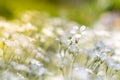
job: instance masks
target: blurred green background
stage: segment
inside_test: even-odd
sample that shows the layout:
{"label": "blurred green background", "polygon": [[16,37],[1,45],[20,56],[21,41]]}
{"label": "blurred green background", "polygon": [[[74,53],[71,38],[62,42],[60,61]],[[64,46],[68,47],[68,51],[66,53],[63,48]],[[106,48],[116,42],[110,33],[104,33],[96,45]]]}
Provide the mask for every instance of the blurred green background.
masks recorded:
{"label": "blurred green background", "polygon": [[50,15],[54,16],[58,16],[69,19],[69,20],[73,20],[76,21],[81,24],[90,25],[96,21],[102,13],[109,11],[118,10],[120,9],[120,0],[0,0],[0,16],[1,16],[9,20],[14,19],[18,17],[23,13],[26,11],[31,10],[36,10],[44,12],[48,12]]}

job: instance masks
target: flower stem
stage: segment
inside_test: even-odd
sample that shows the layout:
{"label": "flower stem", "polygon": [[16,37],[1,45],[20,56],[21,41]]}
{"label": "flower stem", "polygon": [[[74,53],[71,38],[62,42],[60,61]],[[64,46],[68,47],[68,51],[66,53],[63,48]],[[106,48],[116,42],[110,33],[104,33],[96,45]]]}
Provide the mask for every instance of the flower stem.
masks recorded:
{"label": "flower stem", "polygon": [[70,70],[69,80],[73,80],[72,74],[73,72],[73,68],[75,61],[76,56],[73,54],[73,59],[71,63]]}
{"label": "flower stem", "polygon": [[61,69],[60,67],[60,70],[62,73],[63,80],[66,80],[64,70],[63,66]]}
{"label": "flower stem", "polygon": [[64,56],[62,53],[62,49],[59,43],[59,47],[58,52],[60,55],[61,60],[62,64],[61,62],[61,67],[59,68],[62,74],[63,80],[66,80],[65,76],[64,67],[64,61],[66,50],[64,50]]}

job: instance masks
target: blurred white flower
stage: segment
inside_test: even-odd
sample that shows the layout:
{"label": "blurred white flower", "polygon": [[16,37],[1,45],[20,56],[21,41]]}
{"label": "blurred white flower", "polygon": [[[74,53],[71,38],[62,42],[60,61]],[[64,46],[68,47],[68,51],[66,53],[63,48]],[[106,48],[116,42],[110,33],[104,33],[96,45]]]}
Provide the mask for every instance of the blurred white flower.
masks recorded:
{"label": "blurred white flower", "polygon": [[85,31],[86,27],[87,26],[82,25],[80,28],[81,33],[83,31]]}
{"label": "blurred white flower", "polygon": [[47,36],[52,36],[53,37],[54,36],[53,32],[53,28],[49,26],[50,27],[46,27],[42,29],[42,32]]}
{"label": "blurred white flower", "polygon": [[120,70],[120,62],[119,64],[115,64],[113,67],[114,70]]}
{"label": "blurred white flower", "polygon": [[30,59],[29,63],[30,62],[32,64],[36,65],[40,67],[41,66],[43,66],[43,64],[39,63],[41,62],[35,59]]}
{"label": "blurred white flower", "polygon": [[21,74],[17,72],[17,76],[22,80],[29,80]]}
{"label": "blurred white flower", "polygon": [[118,63],[114,60],[111,58],[110,57],[107,61],[108,67],[112,68],[114,70],[120,70],[120,63]]}
{"label": "blurred white flower", "polygon": [[14,69],[20,71],[24,71],[30,73],[30,69],[26,66],[22,64],[19,64],[15,62],[12,62],[10,63]]}
{"label": "blurred white flower", "polygon": [[79,48],[78,45],[74,44],[73,44],[69,46],[68,49],[69,51],[75,53],[79,52]]}
{"label": "blurred white flower", "polygon": [[73,79],[82,80],[89,80],[88,73],[88,69],[86,72],[86,68],[78,66],[75,66],[73,70],[73,75],[71,75],[75,78]]}
{"label": "blurred white flower", "polygon": [[65,36],[62,36],[60,39],[60,43],[66,46],[69,46],[71,42],[72,41]]}
{"label": "blurred white flower", "polygon": [[4,71],[2,74],[1,79],[4,80],[29,80],[25,78],[24,79],[17,75],[13,73],[8,71]]}
{"label": "blurred white flower", "polygon": [[37,65],[33,64],[30,64],[29,67],[31,71],[31,74],[34,74],[40,77],[41,76],[44,74],[49,74],[49,71],[45,68],[42,66]]}

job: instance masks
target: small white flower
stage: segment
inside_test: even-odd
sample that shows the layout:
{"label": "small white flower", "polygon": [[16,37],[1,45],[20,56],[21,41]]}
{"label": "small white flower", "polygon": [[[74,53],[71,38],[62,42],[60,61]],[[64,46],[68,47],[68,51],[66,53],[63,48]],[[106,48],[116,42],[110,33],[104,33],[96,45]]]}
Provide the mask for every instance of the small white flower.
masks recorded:
{"label": "small white flower", "polygon": [[110,59],[106,59],[108,60],[106,61],[109,67],[112,67],[114,64],[115,63],[113,59],[109,58]]}
{"label": "small white flower", "polygon": [[69,46],[68,49],[70,52],[79,52],[79,48],[78,45],[74,44],[73,44]]}
{"label": "small white flower", "polygon": [[34,59],[30,59],[31,64],[33,64],[39,66],[43,66],[43,64],[41,64],[38,60]]}
{"label": "small white flower", "polygon": [[76,34],[73,36],[77,39],[81,38],[82,35],[80,34]]}
{"label": "small white flower", "polygon": [[39,76],[41,76],[43,74],[48,72],[45,68],[41,67],[38,71],[38,72],[35,73]]}
{"label": "small white flower", "polygon": [[69,40],[66,36],[64,36],[60,38],[60,42],[65,45],[68,46],[69,46],[71,42],[70,38]]}
{"label": "small white flower", "polygon": [[2,74],[1,80],[21,80],[18,76],[13,73],[8,71],[4,71]]}
{"label": "small white flower", "polygon": [[75,78],[73,79],[82,80],[89,80],[88,76],[88,72],[85,67],[77,66],[76,65],[73,71],[73,75],[71,75]]}
{"label": "small white flower", "polygon": [[28,72],[29,74],[30,70],[27,66],[26,66],[22,64],[19,64],[15,62],[11,62],[10,64],[12,65],[15,70]]}
{"label": "small white flower", "polygon": [[85,30],[86,29],[86,25],[85,27],[84,25],[80,27],[80,30],[81,32]]}
{"label": "small white flower", "polygon": [[104,53],[100,55],[101,60],[103,61],[108,59],[108,57],[106,53]]}
{"label": "small white flower", "polygon": [[42,65],[41,67],[37,65],[31,64],[30,63],[30,67],[29,65],[31,72],[31,74],[34,74],[38,76],[42,76],[41,75],[49,73],[46,68],[45,69]]}
{"label": "small white flower", "polygon": [[73,26],[72,30],[70,30],[71,35],[72,34],[76,34],[79,28],[78,26]]}
{"label": "small white flower", "polygon": [[118,70],[120,70],[120,64],[115,64],[117,65],[114,65],[113,69]]}

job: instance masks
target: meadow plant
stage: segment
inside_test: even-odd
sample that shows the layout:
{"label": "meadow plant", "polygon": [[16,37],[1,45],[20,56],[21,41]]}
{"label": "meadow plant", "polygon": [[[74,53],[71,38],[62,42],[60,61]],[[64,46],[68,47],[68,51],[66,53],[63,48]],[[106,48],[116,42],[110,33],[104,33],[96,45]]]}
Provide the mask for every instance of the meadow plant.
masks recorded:
{"label": "meadow plant", "polygon": [[[33,12],[28,11],[28,12],[24,14],[17,20],[9,21],[1,19],[0,22],[0,80],[119,80],[120,70],[120,37],[119,38],[120,32],[117,30],[112,30],[110,31],[106,29],[96,28],[97,27],[89,28],[83,25],[81,26],[77,23],[76,22],[67,20],[67,19],[51,17],[49,14],[32,11]],[[112,34],[113,36],[110,35]]]}
{"label": "meadow plant", "polygon": [[[66,31],[66,32],[63,36],[59,38],[60,48],[59,53],[61,56],[61,58],[62,62],[60,67],[59,67],[61,71],[63,76],[63,80],[117,80],[117,76],[120,74],[116,74],[120,69],[119,62],[117,62],[112,58],[115,54],[113,49],[106,45],[105,44],[103,41],[99,41],[99,40],[93,42],[93,45],[91,49],[89,46],[89,49],[86,47],[85,46],[81,47],[81,43],[80,43],[82,36],[84,37],[85,32],[86,34],[85,29],[86,28],[85,26],[81,26],[80,28],[77,26],[76,26],[71,29],[72,30]],[[65,59],[67,55],[71,56],[71,59],[68,66],[64,62]],[[81,59],[79,63],[76,60],[79,55],[85,58],[82,58],[80,56]],[[77,67],[78,73],[77,71],[75,76],[75,65],[79,65],[78,69]],[[65,71],[67,71],[67,75],[65,78]],[[67,67],[69,66],[68,70],[66,70],[65,66],[66,67]],[[79,72],[80,70],[80,74]]]}

